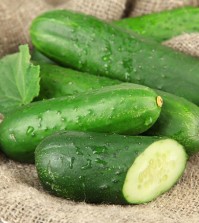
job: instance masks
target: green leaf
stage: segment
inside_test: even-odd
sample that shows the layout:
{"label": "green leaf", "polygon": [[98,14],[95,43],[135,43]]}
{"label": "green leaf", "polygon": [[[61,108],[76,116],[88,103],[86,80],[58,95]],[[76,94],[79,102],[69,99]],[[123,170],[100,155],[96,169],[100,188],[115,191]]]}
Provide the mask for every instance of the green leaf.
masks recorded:
{"label": "green leaf", "polygon": [[4,113],[10,110],[12,110],[22,105],[28,104],[32,101],[34,97],[38,96],[40,88],[39,85],[40,77],[39,75],[40,71],[40,67],[33,65],[30,61],[30,55],[28,45],[20,45],[19,48],[19,52],[3,57],[0,61],[0,113]]}

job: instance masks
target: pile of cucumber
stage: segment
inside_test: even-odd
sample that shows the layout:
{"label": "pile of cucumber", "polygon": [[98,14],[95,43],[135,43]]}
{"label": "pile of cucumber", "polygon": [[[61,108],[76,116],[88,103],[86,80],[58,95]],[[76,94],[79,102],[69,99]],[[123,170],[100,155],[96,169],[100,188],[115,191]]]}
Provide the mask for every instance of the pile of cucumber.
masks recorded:
{"label": "pile of cucumber", "polygon": [[[184,172],[188,158],[199,151],[199,98],[198,94],[199,84],[199,60],[161,45],[155,38],[147,38],[122,26],[125,21],[119,21],[111,24],[88,15],[66,10],[54,10],[43,13],[34,19],[30,28],[30,37],[35,50],[32,58],[34,63],[40,65],[40,95],[31,103],[13,111],[7,113],[0,124],[0,142],[1,150],[10,158],[20,162],[35,163],[39,178],[44,188],[52,194],[76,201],[83,201],[93,203],[126,204],[139,204],[151,201],[170,189],[176,184]],[[193,18],[197,17],[198,8],[186,7],[192,12]],[[162,40],[172,34],[170,28],[167,35],[161,35],[157,39]],[[183,9],[173,10],[173,19]],[[185,23],[189,31],[198,29]],[[162,12],[163,19],[172,13]],[[186,20],[182,12],[182,21]],[[141,20],[135,20],[136,25]]]}

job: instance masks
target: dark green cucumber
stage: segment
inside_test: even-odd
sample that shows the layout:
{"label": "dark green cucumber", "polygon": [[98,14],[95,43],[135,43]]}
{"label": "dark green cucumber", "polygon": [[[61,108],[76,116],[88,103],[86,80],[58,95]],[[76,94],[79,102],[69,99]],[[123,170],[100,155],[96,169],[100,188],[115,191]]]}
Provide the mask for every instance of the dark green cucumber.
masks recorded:
{"label": "dark green cucumber", "polygon": [[199,105],[199,97],[198,93],[199,85],[199,59],[181,53],[155,42],[144,39],[136,34],[126,31],[115,25],[109,24],[91,16],[65,10],[55,10],[42,14],[33,20],[30,30],[31,39],[35,47],[40,51],[52,59],[66,66],[92,74],[106,76],[124,81],[145,85],[155,89],[160,89],[184,97],[193,102]]}
{"label": "dark green cucumber", "polygon": [[37,48],[33,48],[32,52],[31,53],[31,60],[34,61],[38,62],[39,63],[55,64],[57,64],[49,58],[47,57],[36,49]]}
{"label": "dark green cucumber", "polygon": [[63,97],[35,102],[34,102],[6,115],[0,126],[0,144],[1,148],[8,157],[23,162],[34,162],[34,151],[38,143],[45,137],[55,132],[65,130],[75,130],[101,132],[109,132],[127,134],[138,134],[145,131],[151,127],[160,115],[162,102],[160,97],[150,88],[138,85],[127,83],[111,86],[110,86],[69,97]]}
{"label": "dark green cucumber", "polygon": [[39,97],[40,99],[47,98],[54,98],[66,95],[68,96],[77,93],[81,93],[86,91],[100,88],[121,83],[119,80],[116,80],[104,77],[100,77],[86,73],[81,72],[55,65],[40,63],[40,74],[41,78],[40,83],[40,92]]}
{"label": "dark green cucumber", "polygon": [[134,17],[125,18],[114,22],[113,23],[121,27],[135,32],[144,36],[145,37],[154,39],[155,41],[162,42],[181,34],[199,32],[199,7],[186,6],[186,7],[179,8],[145,15]]}
{"label": "dark green cucumber", "polygon": [[[164,106],[162,107],[160,116],[157,121],[145,134],[154,135],[161,135],[173,138],[180,142],[185,148],[188,154],[191,155],[199,152],[199,109],[196,105],[181,97],[168,93],[156,89],[157,94],[159,94],[164,100]],[[72,95],[77,93],[81,93],[89,90],[96,87],[103,87],[103,82],[99,80],[102,77],[92,76],[91,80],[90,78],[91,75],[85,73],[82,78],[73,78],[73,76],[70,76],[70,80],[73,84],[72,83],[69,87],[67,83],[61,82],[57,82],[57,87],[53,88],[46,80],[46,92],[51,91],[50,97],[55,97],[67,95]],[[53,72],[53,74],[60,76],[63,74],[63,80],[65,74],[64,69],[57,66],[55,66],[57,72]],[[54,70],[54,67],[51,65],[45,65],[45,69],[50,72]],[[54,75],[49,75],[49,82],[53,82],[55,78]],[[113,80],[106,78],[107,81],[105,83],[111,85],[113,84]],[[99,81],[99,85],[92,84]],[[86,81],[86,85],[84,85],[84,78]],[[42,65],[40,70],[43,70]]]}
{"label": "dark green cucumber", "polygon": [[55,195],[76,201],[82,201],[94,203],[133,204],[145,203],[153,200],[163,193],[169,190],[178,180],[183,173],[186,165],[187,156],[182,146],[176,140],[153,137],[129,136],[123,136],[114,134],[94,133],[72,132],[63,132],[46,137],[37,147],[35,153],[35,162],[39,178],[44,188]]}
{"label": "dark green cucumber", "polygon": [[156,91],[160,96],[164,98],[164,105],[161,112],[160,116],[157,121],[148,131],[143,134],[150,135],[165,136],[170,137],[176,140],[182,144],[185,148],[188,155],[192,155],[199,152],[199,107],[185,99],[165,92],[160,91]]}
{"label": "dark green cucumber", "polygon": [[[113,21],[113,25],[114,24],[126,29],[131,30],[145,37],[150,38],[158,42],[162,42],[181,34],[199,32],[199,23],[198,25],[199,17],[199,7],[186,6],[179,8],[158,12],[140,16],[134,17],[130,17],[118,20],[119,21]],[[46,57],[41,53],[34,48],[32,56],[34,60],[41,61],[49,63],[53,63],[53,61]]]}

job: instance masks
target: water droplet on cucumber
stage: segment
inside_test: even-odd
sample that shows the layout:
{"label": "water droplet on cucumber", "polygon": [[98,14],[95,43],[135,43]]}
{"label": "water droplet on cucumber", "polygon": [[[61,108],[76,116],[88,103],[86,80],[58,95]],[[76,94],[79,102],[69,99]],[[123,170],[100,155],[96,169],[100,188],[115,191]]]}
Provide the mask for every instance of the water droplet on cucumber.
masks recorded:
{"label": "water droplet on cucumber", "polygon": [[103,190],[104,190],[108,189],[108,185],[104,185],[106,184],[102,185],[99,187],[99,188]]}
{"label": "water droplet on cucumber", "polygon": [[61,120],[63,123],[65,120],[65,118],[62,117]]}
{"label": "water droplet on cucumber", "polygon": [[28,126],[26,133],[28,135],[33,135],[34,133],[34,127],[32,126]]}
{"label": "water droplet on cucumber", "polygon": [[59,111],[57,111],[57,115],[61,115],[61,112]]}
{"label": "water droplet on cucumber", "polygon": [[74,164],[75,158],[76,157],[71,157],[69,161],[69,168],[72,169]]}
{"label": "water droplet on cucumber", "polygon": [[106,62],[104,65],[105,68],[108,68],[108,64]]}
{"label": "water droplet on cucumber", "polygon": [[114,183],[118,183],[119,181],[120,180],[113,178],[115,179],[112,179],[113,184]]}
{"label": "water droplet on cucumber", "polygon": [[152,117],[149,117],[149,118],[145,120],[145,124],[146,126],[150,125],[153,121]]}
{"label": "water droplet on cucumber", "polygon": [[47,167],[47,171],[51,179],[54,180],[54,176],[51,165],[50,161],[49,160]]}
{"label": "water droplet on cucumber", "polygon": [[124,77],[126,81],[129,81],[130,79],[130,75],[127,71],[125,74],[124,72]]}
{"label": "water droplet on cucumber", "polygon": [[82,165],[81,169],[84,170],[92,168],[92,163],[90,159],[87,159],[87,163],[83,166]]}
{"label": "water droplet on cucumber", "polygon": [[76,147],[76,154],[79,155],[83,155],[82,149],[78,147]]}
{"label": "water droplet on cucumber", "polygon": [[106,146],[101,146],[99,147],[98,147],[93,150],[93,154],[99,154],[106,153],[108,149],[107,148]]}
{"label": "water droplet on cucumber", "polygon": [[9,137],[12,141],[16,141],[16,138],[14,133],[10,133]]}
{"label": "water droplet on cucumber", "polygon": [[96,158],[95,161],[96,163],[104,165],[107,165],[107,162],[99,158]]}
{"label": "water droplet on cucumber", "polygon": [[103,56],[102,59],[103,61],[107,61],[109,58],[107,56]]}
{"label": "water droplet on cucumber", "polygon": [[115,173],[116,175],[120,175],[122,173],[121,170],[117,170]]}

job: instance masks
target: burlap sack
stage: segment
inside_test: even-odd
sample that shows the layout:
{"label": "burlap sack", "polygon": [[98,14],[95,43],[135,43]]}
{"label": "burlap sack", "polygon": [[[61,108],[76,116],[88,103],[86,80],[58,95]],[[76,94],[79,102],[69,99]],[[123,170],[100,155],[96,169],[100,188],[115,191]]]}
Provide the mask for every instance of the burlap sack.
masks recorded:
{"label": "burlap sack", "polygon": [[199,170],[198,166],[199,160],[199,156],[193,156],[188,163],[185,173],[176,186],[171,190],[154,201],[145,205],[131,205],[127,206],[113,205],[94,205],[86,204],[82,202],[78,203],[55,197],[44,192],[38,180],[34,165],[25,165],[6,159],[1,153],[0,164],[0,219],[8,221],[11,223],[78,223],[133,223],[131,222],[140,223],[161,223],[165,222],[170,223],[198,223],[199,219]]}
{"label": "burlap sack", "polygon": [[198,6],[199,4],[199,0],[138,0],[135,2],[134,9],[131,13],[131,16],[137,16],[147,14],[154,12],[159,12],[165,10],[177,8],[185,6]]}
{"label": "burlap sack", "polygon": [[63,0],[36,0],[32,1],[28,0],[0,0],[0,34],[1,32],[0,41],[0,58],[4,55],[9,53],[16,52],[19,44],[30,43],[28,31],[29,26],[33,18],[39,14],[47,10],[58,8],[65,8],[70,9],[88,14],[94,15],[99,18],[110,21],[111,20],[115,20],[121,18],[125,9],[126,4],[126,0]]}
{"label": "burlap sack", "polygon": [[174,49],[190,55],[197,57],[199,57],[199,33],[193,33],[191,34],[183,34],[179,36],[173,38],[169,40],[164,42],[163,45],[165,45]]}
{"label": "burlap sack", "polygon": [[[131,205],[127,206],[113,205],[92,205],[82,202],[78,203],[55,197],[45,192],[40,185],[34,165],[22,164],[9,160],[0,152],[0,222],[7,223],[89,223],[93,222],[98,223],[130,223],[134,222],[159,223],[165,222],[172,223],[199,223],[199,217],[199,154],[190,158],[185,173],[181,179],[174,188],[154,201],[144,205]],[[0,56],[16,51],[18,44],[29,42],[28,31],[28,27],[32,19],[40,12],[53,8],[68,8],[94,15],[106,20],[113,20],[121,18],[128,10],[124,5],[132,6],[132,0],[129,0],[127,5],[125,0],[112,0],[108,1],[104,0],[56,0],[45,0],[47,1],[37,0],[32,1],[26,0],[1,0],[0,7]],[[197,5],[199,1],[193,0],[168,0],[170,1],[162,0],[138,0],[134,6],[131,16],[163,10],[168,7],[178,7],[189,4]],[[163,43],[169,46],[193,55],[199,56],[199,39],[198,34],[185,34]]]}

